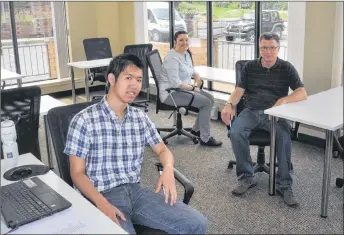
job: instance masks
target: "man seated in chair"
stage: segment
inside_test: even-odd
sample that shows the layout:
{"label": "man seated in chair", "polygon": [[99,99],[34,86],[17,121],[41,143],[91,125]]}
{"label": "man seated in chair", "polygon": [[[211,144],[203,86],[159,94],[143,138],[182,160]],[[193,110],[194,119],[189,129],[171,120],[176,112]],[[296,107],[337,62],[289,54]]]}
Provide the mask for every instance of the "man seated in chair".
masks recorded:
{"label": "man seated in chair", "polygon": [[[207,220],[200,212],[177,200],[177,195],[174,174],[174,158],[162,140],[153,123],[143,111],[128,105],[139,93],[141,89],[144,65],[139,57],[129,54],[123,54],[113,58],[108,67],[107,74],[109,92],[101,101],[79,112],[70,123],[65,150],[65,154],[69,155],[71,177],[76,188],[106,215],[130,234],[135,234],[133,224],[139,224],[155,229],[159,229],[174,234],[203,234],[207,232]],[[155,193],[139,184],[141,165],[143,160],[144,146],[149,145],[163,164],[163,172],[158,182]]]}
{"label": "man seated in chair", "polygon": [[[243,195],[248,189],[257,185],[257,181],[254,174],[248,139],[253,129],[258,128],[263,129],[270,132],[270,123],[268,115],[264,114],[264,110],[274,106],[282,105],[287,103],[301,101],[307,99],[307,94],[303,84],[294,66],[288,62],[278,58],[280,45],[278,35],[271,33],[264,33],[259,40],[259,45],[261,56],[259,59],[249,61],[244,66],[241,72],[241,78],[234,92],[232,93],[221,114],[222,119],[225,124],[229,126],[233,117],[235,107],[245,94],[245,108],[236,118],[230,130],[230,138],[236,161],[236,172],[238,179],[238,186],[231,192],[235,195]],[[292,187],[292,178],[290,174],[291,162],[291,128],[285,119],[278,119],[276,130],[276,148],[278,167],[278,171],[276,175],[276,192],[283,197],[285,202],[289,206],[297,206],[298,203],[293,194]],[[288,96],[289,86],[294,91]]]}

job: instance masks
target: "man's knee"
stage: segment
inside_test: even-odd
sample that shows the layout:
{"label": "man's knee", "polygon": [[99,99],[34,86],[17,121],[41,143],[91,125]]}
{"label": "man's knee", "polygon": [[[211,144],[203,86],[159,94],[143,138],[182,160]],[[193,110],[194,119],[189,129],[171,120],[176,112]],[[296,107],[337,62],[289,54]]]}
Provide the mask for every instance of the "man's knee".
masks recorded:
{"label": "man's knee", "polygon": [[185,222],[185,226],[186,224],[184,231],[182,231],[182,234],[206,234],[207,232],[208,222],[207,218],[197,211],[196,211],[192,213]]}

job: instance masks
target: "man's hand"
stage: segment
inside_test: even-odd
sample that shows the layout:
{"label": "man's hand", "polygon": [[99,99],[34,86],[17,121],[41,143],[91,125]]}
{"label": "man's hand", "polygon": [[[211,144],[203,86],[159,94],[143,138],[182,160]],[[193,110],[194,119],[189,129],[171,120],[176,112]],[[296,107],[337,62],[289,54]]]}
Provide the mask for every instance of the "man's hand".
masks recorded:
{"label": "man's hand", "polygon": [[283,105],[281,104],[285,104],[288,102],[283,98],[279,98],[281,99],[278,99],[276,103],[275,103],[273,107],[276,106]]}
{"label": "man's hand", "polygon": [[228,126],[230,125],[232,118],[233,120],[234,112],[231,106],[230,105],[226,105],[221,112],[221,118],[224,123]]}
{"label": "man's hand", "polygon": [[163,172],[162,173],[160,177],[156,188],[155,193],[157,193],[162,189],[160,188],[164,187],[165,201],[165,203],[168,203],[168,199],[170,196],[170,204],[171,206],[176,203],[177,198],[177,194],[174,175],[173,169],[174,170],[172,166],[164,166]]}
{"label": "man's hand", "polygon": [[110,203],[105,199],[105,200],[100,203],[96,205],[99,210],[101,211],[118,225],[120,226],[120,224],[117,217],[118,216],[124,221],[126,221],[124,214],[117,208]]}

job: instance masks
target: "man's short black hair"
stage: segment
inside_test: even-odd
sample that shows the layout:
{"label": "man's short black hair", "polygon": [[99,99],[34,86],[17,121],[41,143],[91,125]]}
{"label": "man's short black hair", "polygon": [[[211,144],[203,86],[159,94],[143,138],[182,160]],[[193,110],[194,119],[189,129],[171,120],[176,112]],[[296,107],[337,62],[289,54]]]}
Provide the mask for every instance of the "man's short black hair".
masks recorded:
{"label": "man's short black hair", "polygon": [[259,41],[260,43],[262,39],[267,40],[275,40],[278,44],[279,46],[280,42],[280,39],[278,35],[274,33],[270,32],[265,32],[267,33],[264,33],[260,36]]}
{"label": "man's short black hair", "polygon": [[117,82],[117,80],[121,72],[123,72],[126,68],[126,67],[130,65],[134,65],[140,69],[144,72],[145,66],[144,67],[144,62],[137,56],[133,54],[125,53],[114,57],[111,61],[107,69],[106,77],[107,81],[107,92],[109,88],[108,74],[112,73],[115,77],[115,81]]}

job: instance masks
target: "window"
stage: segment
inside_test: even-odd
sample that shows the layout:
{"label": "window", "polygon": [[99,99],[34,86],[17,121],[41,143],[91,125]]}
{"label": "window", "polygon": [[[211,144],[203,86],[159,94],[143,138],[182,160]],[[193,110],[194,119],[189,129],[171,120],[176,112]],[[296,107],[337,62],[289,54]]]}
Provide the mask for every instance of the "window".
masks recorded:
{"label": "window", "polygon": [[[21,74],[26,76],[23,79],[23,83],[58,78],[57,53],[56,55],[57,40],[54,34],[56,28],[61,28],[65,26],[60,19],[56,24],[53,24],[53,16],[61,12],[53,7],[58,4],[51,2],[12,2],[10,5],[9,2],[1,2],[1,37],[2,50],[1,59],[1,63],[4,68],[16,72],[15,61],[19,61],[19,69]],[[13,41],[11,31],[10,12],[10,8],[13,10],[17,44],[15,49],[13,46]],[[65,44],[67,35],[65,33],[61,41]],[[15,58],[14,51],[18,51],[18,58]],[[65,60],[60,59],[60,62]]]}
{"label": "window", "polygon": [[[11,32],[11,27],[9,9],[9,3],[7,2],[0,2],[1,6],[1,67],[7,70],[11,71],[16,72],[16,68],[14,56],[13,43]],[[10,81],[6,81],[6,84],[16,84],[17,82],[16,80],[12,80]]]}
{"label": "window", "polygon": [[[213,63],[215,67],[234,70],[235,68],[235,63],[239,60],[248,60],[254,58],[254,35],[255,29],[254,25],[255,21],[255,2],[245,2],[245,4],[238,2],[213,2],[213,12],[212,16],[213,20]],[[213,82],[213,89],[224,92],[229,93],[233,92],[236,86],[232,85]]]}
{"label": "window", "polygon": [[153,44],[153,49],[158,49],[162,60],[166,54],[170,49],[170,45],[169,40],[170,36],[169,29],[169,2],[146,2],[147,13],[148,37],[148,42]]}
{"label": "window", "polygon": [[288,24],[288,2],[262,2],[262,16],[261,29],[261,33],[270,32],[274,32],[279,36],[280,40],[280,46],[279,57],[282,59],[287,60],[287,46]]}

